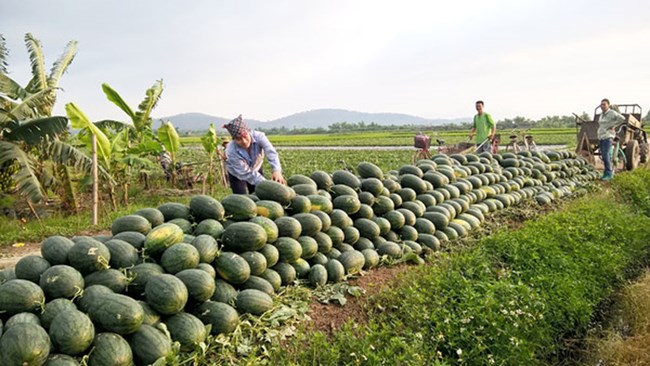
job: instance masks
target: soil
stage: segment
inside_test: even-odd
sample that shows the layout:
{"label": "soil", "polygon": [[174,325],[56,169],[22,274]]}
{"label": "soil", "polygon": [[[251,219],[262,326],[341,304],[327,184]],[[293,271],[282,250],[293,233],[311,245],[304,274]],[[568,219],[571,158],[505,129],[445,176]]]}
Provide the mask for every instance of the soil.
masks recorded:
{"label": "soil", "polygon": [[349,320],[353,320],[358,324],[367,324],[367,315],[365,311],[365,306],[367,299],[393,283],[399,273],[403,272],[410,267],[406,263],[389,267],[380,267],[364,273],[364,275],[348,281],[350,285],[359,287],[364,291],[363,295],[357,297],[347,296],[347,302],[344,306],[333,304],[323,304],[314,298],[311,303],[309,314],[312,319],[309,329],[315,331],[322,331],[329,335],[339,328]]}
{"label": "soil", "polygon": [[[0,269],[10,268],[15,266],[18,261],[23,257],[31,255],[36,255],[40,256],[40,242],[30,242],[28,243],[17,243],[10,246],[0,247]],[[78,234],[80,236],[84,235],[88,236],[103,235],[110,235],[110,231],[86,231]]]}

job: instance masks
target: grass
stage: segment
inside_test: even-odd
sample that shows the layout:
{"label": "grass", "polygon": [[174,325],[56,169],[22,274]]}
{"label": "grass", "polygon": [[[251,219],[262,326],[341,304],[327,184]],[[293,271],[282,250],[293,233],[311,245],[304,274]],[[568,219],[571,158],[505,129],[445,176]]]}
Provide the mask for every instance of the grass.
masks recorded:
{"label": "grass", "polygon": [[614,305],[606,322],[604,329],[599,328],[593,331],[587,339],[587,350],[582,364],[587,365],[601,364],[608,365],[650,365],[650,352],[648,352],[650,343],[650,271],[647,271],[636,281],[625,286],[615,297]]}

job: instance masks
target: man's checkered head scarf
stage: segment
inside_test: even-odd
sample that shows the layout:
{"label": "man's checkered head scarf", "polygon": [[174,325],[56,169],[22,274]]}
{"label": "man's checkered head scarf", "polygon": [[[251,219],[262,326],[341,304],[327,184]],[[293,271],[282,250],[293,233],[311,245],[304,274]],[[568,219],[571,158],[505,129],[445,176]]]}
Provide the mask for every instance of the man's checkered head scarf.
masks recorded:
{"label": "man's checkered head scarf", "polygon": [[223,126],[229,132],[233,139],[237,139],[241,137],[243,131],[249,131],[249,127],[247,125],[243,120],[241,114],[237,117]]}

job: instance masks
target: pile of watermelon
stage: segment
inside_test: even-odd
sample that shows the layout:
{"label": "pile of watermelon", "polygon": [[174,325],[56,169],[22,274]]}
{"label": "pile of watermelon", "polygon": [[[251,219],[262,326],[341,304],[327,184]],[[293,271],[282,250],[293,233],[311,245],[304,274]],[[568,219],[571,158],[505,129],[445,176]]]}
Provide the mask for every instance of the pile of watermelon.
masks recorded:
{"label": "pile of watermelon", "polygon": [[294,284],[298,279],[315,287],[344,280],[348,276],[406,255],[418,258],[479,227],[487,214],[531,198],[544,205],[563,197],[587,192],[581,187],[598,178],[598,173],[585,160],[567,152],[523,152],[518,154],[440,155],[386,173],[370,162],[359,163],[355,172],[344,170],[290,176],[287,186],[268,180],[258,184],[254,195],[230,195],[219,201],[203,194],[192,197],[188,205],[168,202],[156,208],[146,208],[113,221],[110,236],[49,237],[41,243],[41,255],[22,258],[15,267],[0,272],[0,365],[76,365],[85,355],[88,365],[147,365],[169,356],[176,341],[182,351],[194,351],[209,335],[232,333],[238,325],[240,314],[260,315],[274,308],[274,294],[283,286]]}

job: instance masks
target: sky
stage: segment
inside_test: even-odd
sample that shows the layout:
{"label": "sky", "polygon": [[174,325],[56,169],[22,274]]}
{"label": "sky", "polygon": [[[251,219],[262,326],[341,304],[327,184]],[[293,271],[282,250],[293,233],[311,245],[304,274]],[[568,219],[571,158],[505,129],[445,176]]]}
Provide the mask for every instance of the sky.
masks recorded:
{"label": "sky", "polygon": [[100,85],[107,82],[135,109],[154,82],[162,78],[165,89],[153,115],[157,118],[193,111],[231,119],[241,114],[246,118],[266,121],[313,109],[336,108],[372,113],[403,113],[431,119],[473,116],[475,100],[485,101],[485,110],[498,120],[520,116],[536,119],[549,115],[568,115],[585,111],[591,114],[602,98],[608,98],[614,103],[639,103],[646,114],[650,104],[650,1],[517,0],[468,1],[300,0],[193,0],[110,0],[1,0],[0,5],[0,32],[7,42],[9,76],[24,86],[32,76],[23,37],[30,32],[42,43],[48,70],[72,39],[79,43],[76,57],[61,80],[55,114],[64,114],[64,103],[75,102],[91,120],[126,119],[125,114],[105,98]]}

